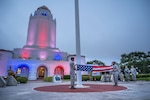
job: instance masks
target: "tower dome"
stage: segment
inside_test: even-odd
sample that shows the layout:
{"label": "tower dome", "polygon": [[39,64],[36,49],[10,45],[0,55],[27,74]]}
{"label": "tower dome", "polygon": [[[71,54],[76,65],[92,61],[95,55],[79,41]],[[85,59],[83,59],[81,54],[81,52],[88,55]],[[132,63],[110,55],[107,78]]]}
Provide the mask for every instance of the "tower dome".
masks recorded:
{"label": "tower dome", "polygon": [[50,12],[51,11],[47,8],[49,7],[47,7],[44,5],[36,9],[38,10],[42,9],[47,10]]}

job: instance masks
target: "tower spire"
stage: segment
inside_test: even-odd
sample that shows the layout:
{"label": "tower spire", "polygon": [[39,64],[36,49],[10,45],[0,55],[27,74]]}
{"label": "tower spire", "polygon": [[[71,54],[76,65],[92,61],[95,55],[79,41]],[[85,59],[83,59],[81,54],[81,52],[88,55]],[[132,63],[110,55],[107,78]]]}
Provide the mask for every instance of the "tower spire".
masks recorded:
{"label": "tower spire", "polygon": [[32,14],[31,13],[28,27],[27,41],[25,46],[23,47],[32,48],[56,48],[56,19],[53,19],[53,17],[49,9],[45,6],[42,6],[38,8],[37,9],[32,16]]}

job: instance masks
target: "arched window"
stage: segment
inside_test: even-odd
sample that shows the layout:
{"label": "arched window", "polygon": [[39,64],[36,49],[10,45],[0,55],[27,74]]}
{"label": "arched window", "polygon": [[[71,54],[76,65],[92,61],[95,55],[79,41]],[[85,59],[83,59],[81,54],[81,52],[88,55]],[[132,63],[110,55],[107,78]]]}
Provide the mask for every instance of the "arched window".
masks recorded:
{"label": "arched window", "polygon": [[23,76],[28,77],[29,73],[29,66],[25,64],[20,64],[22,65],[19,65],[16,71],[16,74],[20,76]]}

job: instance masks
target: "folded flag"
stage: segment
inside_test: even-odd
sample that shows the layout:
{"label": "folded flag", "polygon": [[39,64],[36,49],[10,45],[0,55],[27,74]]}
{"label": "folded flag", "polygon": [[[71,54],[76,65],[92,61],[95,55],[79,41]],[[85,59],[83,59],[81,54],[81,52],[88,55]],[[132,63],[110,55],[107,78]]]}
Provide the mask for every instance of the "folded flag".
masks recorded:
{"label": "folded flag", "polygon": [[77,65],[77,70],[80,71],[90,71],[99,72],[112,71],[113,69],[113,67],[111,66],[96,66],[82,65]]}

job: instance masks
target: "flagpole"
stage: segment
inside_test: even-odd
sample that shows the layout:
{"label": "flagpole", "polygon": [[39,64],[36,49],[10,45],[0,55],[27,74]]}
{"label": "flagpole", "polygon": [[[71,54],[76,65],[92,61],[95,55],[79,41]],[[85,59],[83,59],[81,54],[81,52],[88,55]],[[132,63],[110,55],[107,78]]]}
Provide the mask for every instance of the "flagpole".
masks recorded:
{"label": "flagpole", "polygon": [[[79,18],[79,11],[78,0],[75,0],[75,25],[76,31],[75,29],[76,33],[76,64],[81,64],[81,60],[80,47],[80,31]],[[82,84],[82,80],[81,71],[77,71],[77,83],[76,87],[82,87],[83,85]]]}

